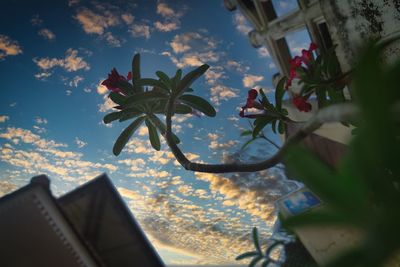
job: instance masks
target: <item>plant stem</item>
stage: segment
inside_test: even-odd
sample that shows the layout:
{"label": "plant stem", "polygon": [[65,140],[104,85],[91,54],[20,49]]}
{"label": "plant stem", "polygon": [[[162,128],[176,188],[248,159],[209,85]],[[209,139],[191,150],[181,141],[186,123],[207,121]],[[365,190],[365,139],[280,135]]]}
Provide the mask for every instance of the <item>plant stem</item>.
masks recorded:
{"label": "plant stem", "polygon": [[353,104],[347,103],[330,106],[320,110],[316,115],[306,122],[303,125],[297,132],[287,139],[283,145],[274,155],[267,159],[256,163],[241,163],[219,164],[207,164],[192,162],[188,160],[188,159],[180,149],[173,141],[172,136],[172,116],[174,104],[174,97],[170,97],[167,104],[166,115],[166,126],[167,126],[165,138],[167,143],[178,162],[187,170],[199,172],[212,173],[246,172],[251,172],[264,170],[273,167],[279,163],[281,163],[286,152],[292,145],[298,143],[325,123],[330,122],[349,121],[356,120],[359,116],[359,109]]}

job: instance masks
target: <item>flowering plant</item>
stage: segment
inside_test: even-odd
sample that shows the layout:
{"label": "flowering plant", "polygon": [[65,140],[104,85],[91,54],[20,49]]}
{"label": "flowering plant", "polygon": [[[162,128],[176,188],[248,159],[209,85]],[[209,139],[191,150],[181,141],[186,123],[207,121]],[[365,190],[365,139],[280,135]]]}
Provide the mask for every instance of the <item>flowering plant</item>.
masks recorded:
{"label": "flowering plant", "polygon": [[298,84],[301,85],[301,89],[299,93],[293,93],[292,102],[300,111],[307,112],[311,110],[312,106],[307,101],[312,94],[315,93],[319,108],[329,105],[346,101],[345,100],[343,90],[346,85],[348,79],[349,73],[342,74],[339,63],[335,53],[335,46],[325,52],[321,52],[314,60],[313,52],[319,47],[315,44],[311,43],[308,49],[303,49],[301,56],[296,56],[290,60],[290,74],[284,89],[288,89],[293,85],[292,83],[294,79],[298,79]]}
{"label": "flowering plant", "polygon": [[[166,115],[167,105],[172,98],[171,106],[174,113],[183,114],[196,113],[200,112],[208,116],[212,117],[216,115],[216,111],[207,101],[200,97],[189,93],[194,91],[188,87],[208,69],[209,65],[203,65],[192,71],[187,74],[182,78],[182,70],[178,69],[174,77],[168,77],[168,75],[161,71],[155,72],[159,79],[147,78],[141,78],[140,71],[140,55],[136,54],[133,59],[132,64],[132,72],[129,72],[126,78],[118,73],[115,67],[108,76],[108,78],[101,83],[110,90],[109,97],[116,105],[114,108],[119,110],[106,115],[103,120],[106,124],[116,120],[123,121],[135,119],[121,134],[116,141],[113,148],[113,153],[118,156],[123,148],[137,129],[145,122],[148,129],[150,143],[154,149],[160,150],[160,145],[159,133],[165,137],[166,133],[166,126],[157,115]],[[175,134],[171,133],[171,137],[174,144],[178,144],[180,140]],[[144,88],[144,86],[150,86],[150,88]]]}

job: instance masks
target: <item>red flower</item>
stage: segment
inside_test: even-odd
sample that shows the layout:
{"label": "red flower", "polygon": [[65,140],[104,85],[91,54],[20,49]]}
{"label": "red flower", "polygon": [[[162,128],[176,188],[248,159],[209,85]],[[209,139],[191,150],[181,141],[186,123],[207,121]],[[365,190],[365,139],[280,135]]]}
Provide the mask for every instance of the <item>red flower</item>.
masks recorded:
{"label": "red flower", "polygon": [[292,102],[298,109],[299,110],[303,112],[308,112],[312,109],[312,105],[305,100],[308,98],[300,96],[295,96],[292,100]]}
{"label": "red flower", "polygon": [[304,63],[308,65],[308,64],[312,59],[312,52],[311,50],[307,50],[303,49],[302,52],[302,57],[301,57]]}
{"label": "red flower", "polygon": [[[121,81],[127,81],[127,78],[119,74],[115,68],[114,67],[109,75],[108,73],[108,78],[101,83],[102,85],[106,86],[108,90],[119,93],[123,91],[119,88],[118,87],[118,82]],[[130,71],[128,74],[128,79],[129,81],[129,77],[132,75]]]}
{"label": "red flower", "polygon": [[309,51],[313,51],[317,49],[318,47],[318,45],[313,42],[311,42],[309,47]]}
{"label": "red flower", "polygon": [[295,56],[294,58],[290,60],[291,71],[293,69],[299,68],[297,67],[301,66],[302,62],[302,58],[298,56]]}
{"label": "red flower", "polygon": [[255,101],[258,95],[258,93],[256,89],[252,89],[248,91],[248,97],[246,103],[246,105],[242,107],[240,112],[239,115],[241,117],[248,117],[248,115],[244,115],[244,111],[248,108],[254,108],[252,107],[259,108],[260,108],[259,105],[257,105],[256,101]]}

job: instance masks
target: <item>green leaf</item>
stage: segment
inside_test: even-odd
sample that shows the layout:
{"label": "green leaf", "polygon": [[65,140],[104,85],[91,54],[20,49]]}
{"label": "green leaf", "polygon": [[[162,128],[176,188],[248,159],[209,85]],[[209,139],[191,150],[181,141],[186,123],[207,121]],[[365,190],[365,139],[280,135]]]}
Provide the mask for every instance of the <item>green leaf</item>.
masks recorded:
{"label": "green leaf", "polygon": [[[166,133],[166,125],[156,116],[152,114],[151,113],[148,117],[151,121],[157,128],[164,137]],[[172,138],[176,145],[180,143],[180,139],[173,133],[172,134]]]}
{"label": "green leaf", "polygon": [[160,81],[170,90],[168,91],[172,91],[172,85],[171,81],[168,76],[168,75],[161,71],[157,71],[156,74],[160,79]]}
{"label": "green leaf", "polygon": [[142,78],[144,79],[137,80],[136,83],[139,86],[151,86],[161,88],[166,91],[168,91],[168,88],[159,80],[154,79],[150,78]]}
{"label": "green leaf", "polygon": [[216,112],[214,108],[209,102],[198,96],[187,94],[179,97],[179,100],[188,105],[200,111],[206,115],[211,117],[215,117],[216,116]]}
{"label": "green leaf", "polygon": [[143,112],[141,111],[127,111],[131,109],[125,109],[127,110],[123,110],[122,113],[123,114],[120,118],[119,121],[121,122],[134,118],[143,114]]}
{"label": "green leaf", "polygon": [[175,104],[174,107],[174,112],[178,114],[188,114],[192,113],[192,108],[186,105],[182,104]]}
{"label": "green leaf", "polygon": [[278,131],[280,134],[284,134],[285,132],[285,125],[283,121],[281,120],[279,120],[278,123]]}
{"label": "green leaf", "polygon": [[324,201],[332,206],[347,212],[349,217],[353,215],[358,211],[358,208],[363,206],[359,199],[354,197],[353,187],[349,188],[344,184],[345,180],[341,179],[334,175],[333,171],[308,151],[299,147],[293,147],[284,157],[287,161],[287,165],[290,171],[291,171],[314,192]]}
{"label": "green leaf", "polygon": [[282,241],[276,241],[268,247],[266,251],[266,256],[269,258],[271,258],[271,254],[274,249],[279,245],[284,246],[284,242]]}
{"label": "green leaf", "polygon": [[179,83],[176,89],[175,96],[179,96],[180,95],[189,87],[190,87],[193,82],[206,72],[209,67],[209,65],[205,64],[200,66],[199,67],[185,75],[183,78]]}
{"label": "green leaf", "polygon": [[276,134],[277,133],[276,128],[276,124],[278,120],[274,120],[273,122],[272,120],[271,127],[272,131]]}
{"label": "green leaf", "polygon": [[119,105],[122,105],[124,102],[126,98],[126,97],[118,93],[114,92],[110,92],[109,96],[108,97],[115,103]]}
{"label": "green leaf", "polygon": [[118,119],[122,116],[122,112],[118,112],[120,111],[116,112],[113,112],[108,114],[104,116],[103,121],[106,125],[107,124]]}
{"label": "green leaf", "polygon": [[253,257],[259,255],[259,252],[253,251],[249,252],[247,252],[240,255],[235,258],[235,260],[238,260],[236,261],[241,260],[246,258]]}
{"label": "green leaf", "polygon": [[263,263],[262,262],[261,267],[267,267],[269,263],[270,263],[272,262],[268,259],[265,259]]}
{"label": "green leaf", "polygon": [[254,245],[257,251],[261,254],[262,252],[261,253],[261,248],[259,243],[259,239],[257,227],[254,227],[252,231],[252,236]]}
{"label": "green leaf", "polygon": [[147,117],[145,121],[145,122],[148,129],[150,142],[153,148],[158,151],[160,150],[160,145],[161,147],[160,141],[156,127],[153,124]]}
{"label": "green leaf", "polygon": [[135,93],[143,92],[144,90],[143,86],[138,83],[138,82],[141,78],[140,61],[140,54],[138,53],[133,57],[132,64],[132,77],[133,89]]}
{"label": "green leaf", "polygon": [[260,132],[266,125],[274,120],[274,119],[275,118],[267,116],[269,117],[265,117],[257,118],[255,122],[256,124],[253,130],[252,134],[253,138],[256,138]]}
{"label": "green leaf", "polygon": [[168,99],[168,95],[165,94],[160,92],[154,91],[150,91],[146,92],[136,93],[135,95],[131,96],[126,99],[124,105],[127,107],[131,107],[135,105],[133,104],[142,103],[148,101],[164,99]]}
{"label": "green leaf", "polygon": [[114,155],[118,156],[126,144],[129,140],[132,135],[137,129],[140,126],[144,119],[144,117],[139,117],[126,128],[120,135],[116,141],[114,145],[113,150]]}
{"label": "green leaf", "polygon": [[263,256],[260,255],[260,256],[254,258],[250,263],[248,267],[254,267],[259,261],[263,259]]}
{"label": "green leaf", "polygon": [[241,150],[243,150],[251,143],[257,139],[258,138],[254,138],[250,139],[244,143],[242,147],[241,146]]}
{"label": "green leaf", "polygon": [[182,75],[182,70],[180,69],[179,68],[176,72],[176,73],[173,79],[174,88],[175,90],[178,85],[181,79]]}
{"label": "green leaf", "polygon": [[275,104],[278,111],[280,111],[282,108],[282,103],[283,97],[286,91],[284,87],[285,87],[286,79],[287,81],[286,77],[282,77],[279,81],[276,88],[275,93]]}
{"label": "green leaf", "polygon": [[308,212],[287,218],[282,220],[282,224],[285,228],[292,229],[303,226],[322,225],[337,225],[346,224],[348,225],[351,218],[345,215],[335,212],[313,210]]}
{"label": "green leaf", "polygon": [[252,131],[250,130],[246,130],[242,132],[240,136],[247,136],[252,134]]}

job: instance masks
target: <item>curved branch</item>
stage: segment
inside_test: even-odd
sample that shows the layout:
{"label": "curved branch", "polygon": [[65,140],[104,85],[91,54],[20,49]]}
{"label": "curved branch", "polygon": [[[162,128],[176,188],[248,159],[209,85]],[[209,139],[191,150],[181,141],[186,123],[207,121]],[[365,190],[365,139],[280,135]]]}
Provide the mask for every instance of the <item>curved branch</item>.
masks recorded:
{"label": "curved branch", "polygon": [[347,103],[330,106],[320,110],[316,115],[302,125],[302,127],[286,141],[280,149],[271,158],[255,163],[242,163],[220,164],[206,164],[193,162],[189,161],[172,139],[172,120],[171,120],[174,104],[174,98],[172,95],[167,103],[166,116],[166,124],[167,128],[165,138],[167,143],[178,162],[187,170],[199,172],[214,173],[243,172],[251,172],[264,170],[272,167],[283,161],[283,156],[290,146],[299,142],[319,128],[325,123],[329,122],[350,121],[357,119],[359,116],[359,109],[353,104]]}

